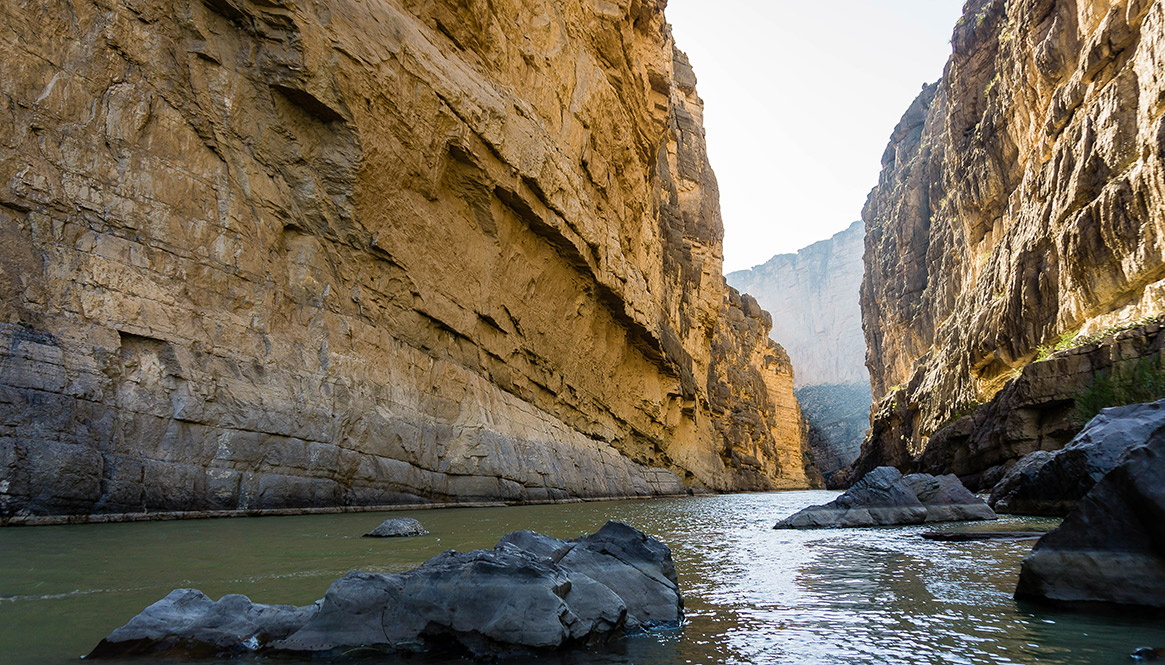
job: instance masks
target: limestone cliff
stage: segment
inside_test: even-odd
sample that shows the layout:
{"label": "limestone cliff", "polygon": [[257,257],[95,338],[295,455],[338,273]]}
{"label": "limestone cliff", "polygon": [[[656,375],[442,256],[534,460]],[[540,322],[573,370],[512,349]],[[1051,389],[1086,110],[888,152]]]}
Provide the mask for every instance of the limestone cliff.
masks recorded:
{"label": "limestone cliff", "polygon": [[863,271],[864,225],[859,221],[843,231],[791,254],[778,255],[762,265],[726,275],[729,284],[756,297],[761,306],[775,315],[772,336],[786,348],[796,371],[796,393],[809,425],[810,449],[815,466],[828,478],[836,471],[853,463],[859,453],[869,422],[870,394],[859,299]]}
{"label": "limestone cliff", "polygon": [[795,387],[868,383],[869,375],[865,366],[865,341],[862,333],[859,294],[863,271],[864,225],[859,221],[831,237],[808,246],[795,253],[777,255],[765,263],[746,270],[729,273],[726,277],[730,285],[755,297],[761,306],[775,315],[772,336],[786,348],[797,372]]}
{"label": "limestone cliff", "polygon": [[[691,487],[727,490],[784,484],[804,474],[794,459],[803,441],[779,418],[795,406],[786,393],[763,399],[733,387],[713,407],[709,389],[738,372],[792,387],[764,348],[714,358],[711,341],[733,325],[721,265],[721,225],[716,184],[704,151],[700,104],[691,68],[673,43],[660,0],[590,2],[407,0],[191,0],[46,2],[0,6],[0,322],[0,515],[269,509],[475,499],[531,500],[668,493]],[[755,414],[756,432],[728,442],[722,437],[735,412]]]}
{"label": "limestone cliff", "polygon": [[[971,0],[953,33],[953,53],[940,83],[926,87],[895,130],[883,159],[884,170],[863,211],[867,232],[862,307],[873,393],[880,405],[858,472],[885,461],[905,466],[922,457],[939,425],[995,397],[1002,387],[1055,347],[1071,346],[1074,339],[1157,314],[1165,307],[1165,7],[1160,0]],[[962,474],[974,474],[1008,459],[1040,437],[1034,421],[1021,446],[959,453]],[[1046,387],[1060,385],[1059,392],[1039,399],[1070,409],[1077,380],[1056,381],[1049,366],[1034,373]],[[1104,364],[1080,366],[1094,351],[1062,365],[1067,375],[1095,374]],[[1040,411],[1042,418],[1060,421],[1063,414]],[[1038,445],[1055,446],[1063,431]],[[954,459],[952,449],[929,459]]]}

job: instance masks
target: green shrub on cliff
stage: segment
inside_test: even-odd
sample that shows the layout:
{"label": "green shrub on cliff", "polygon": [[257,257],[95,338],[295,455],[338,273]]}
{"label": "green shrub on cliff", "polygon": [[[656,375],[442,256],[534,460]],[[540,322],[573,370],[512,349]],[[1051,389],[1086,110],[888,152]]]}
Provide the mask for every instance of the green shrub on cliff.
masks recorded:
{"label": "green shrub on cliff", "polygon": [[1120,367],[1104,372],[1095,372],[1093,382],[1075,398],[1075,416],[1079,422],[1086,423],[1104,408],[1159,400],[1165,398],[1165,372],[1162,368],[1157,355],[1139,358],[1131,367]]}

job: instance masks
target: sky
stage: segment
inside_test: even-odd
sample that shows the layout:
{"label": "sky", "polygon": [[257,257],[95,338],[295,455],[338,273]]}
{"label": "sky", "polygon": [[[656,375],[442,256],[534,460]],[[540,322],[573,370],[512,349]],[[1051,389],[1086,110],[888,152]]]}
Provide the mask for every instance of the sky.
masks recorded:
{"label": "sky", "polygon": [[841,231],[857,219],[880,170],[880,160],[895,125],[925,84],[939,79],[951,50],[950,37],[964,0],[835,0],[829,3],[801,0],[669,0],[666,10],[678,47],[689,55],[698,80],[698,92],[705,104],[705,128],[710,161],[718,177],[725,230],[725,273],[761,264],[776,254],[792,252]]}

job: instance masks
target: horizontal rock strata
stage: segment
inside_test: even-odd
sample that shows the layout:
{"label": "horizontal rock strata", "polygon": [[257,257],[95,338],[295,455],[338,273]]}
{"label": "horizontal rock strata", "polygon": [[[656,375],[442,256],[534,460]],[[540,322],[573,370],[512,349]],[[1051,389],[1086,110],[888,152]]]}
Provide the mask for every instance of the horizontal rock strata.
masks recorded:
{"label": "horizontal rock strata", "polygon": [[[730,299],[721,272],[721,226],[715,180],[707,162],[694,76],[654,0],[589,3],[495,2],[174,0],[152,3],[52,2],[0,7],[0,292],[0,519],[45,515],[375,505],[418,501],[533,500],[674,493],[692,487],[725,490],[801,483],[800,429],[777,422],[796,405],[786,396],[738,398],[736,385],[714,410],[710,390],[740,374],[777,387],[792,382],[776,363],[731,365],[769,356],[768,347],[738,350],[714,367],[711,340],[729,326]],[[755,434],[726,443],[720,434],[738,412],[752,420]]]}
{"label": "horizontal rock strata", "polygon": [[[921,456],[935,441],[940,425],[995,396],[1022,368],[1078,335],[1090,335],[1165,311],[1165,107],[1160,102],[1165,92],[1165,4],[1157,0],[1044,0],[971,0],[953,34],[953,52],[940,83],[926,87],[895,130],[883,158],[883,172],[863,211],[867,232],[862,307],[872,385],[878,406],[870,445],[858,470]],[[997,447],[951,454],[992,459],[950,463],[959,474],[974,473],[1032,450],[1019,445],[1015,451]],[[1074,431],[1050,435],[1063,446]],[[1066,362],[1067,384],[1076,367]],[[1063,391],[1056,400],[1072,399]]]}

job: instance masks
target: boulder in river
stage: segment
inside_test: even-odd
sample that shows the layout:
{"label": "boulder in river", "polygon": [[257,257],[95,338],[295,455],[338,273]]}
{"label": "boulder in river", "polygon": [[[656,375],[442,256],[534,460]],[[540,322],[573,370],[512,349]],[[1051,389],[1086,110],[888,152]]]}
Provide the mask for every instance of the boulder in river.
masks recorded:
{"label": "boulder in river", "polygon": [[1011,514],[1065,516],[1105,474],[1115,468],[1123,453],[1130,447],[1144,443],[1154,432],[1165,429],[1165,400],[1155,402],[1102,409],[1069,444],[1057,451],[1036,451],[1020,459],[992,489],[989,502],[997,512]]}
{"label": "boulder in river", "polygon": [[509,533],[493,549],[440,553],[411,571],[395,574],[351,572],[332,583],[321,601],[302,607],[257,604],[240,595],[227,595],[216,602],[192,588],[175,590],[102,640],[89,657],[120,657],[144,653],[196,657],[292,652],[326,655],[359,646],[392,651],[466,653],[481,657],[604,641],[625,632],[680,624],[683,604],[668,546],[624,524],[609,522],[593,535],[566,541],[528,532]]}
{"label": "boulder in river", "polygon": [[994,519],[996,515],[984,502],[976,497],[953,475],[935,477],[927,474],[912,474],[905,477],[894,467],[878,467],[868,473],[844,494],[828,504],[808,507],[776,524],[774,528],[857,527],[919,524],[926,522],[935,522]]}
{"label": "boulder in river", "polygon": [[364,534],[364,537],[404,537],[425,535],[429,533],[418,520],[411,518],[391,518],[383,521],[378,526],[368,533]]}
{"label": "boulder in river", "polygon": [[1015,597],[1061,603],[1096,602],[1165,608],[1165,432],[1157,431],[1146,443],[1128,449],[1119,464],[1096,484],[1068,515],[1060,526],[1040,539],[1023,562]]}

